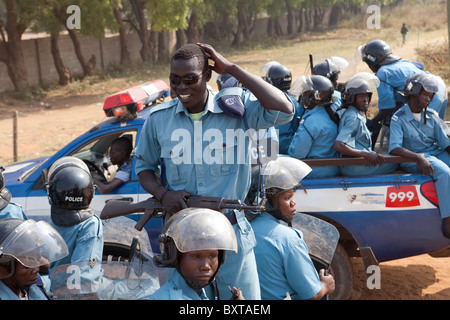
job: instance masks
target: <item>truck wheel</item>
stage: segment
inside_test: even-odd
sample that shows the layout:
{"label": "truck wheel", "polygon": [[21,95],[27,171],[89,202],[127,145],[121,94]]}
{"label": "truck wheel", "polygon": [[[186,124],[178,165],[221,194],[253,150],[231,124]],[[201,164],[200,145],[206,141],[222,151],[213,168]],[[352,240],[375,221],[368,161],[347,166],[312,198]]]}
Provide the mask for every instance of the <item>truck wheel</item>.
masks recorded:
{"label": "truck wheel", "polygon": [[330,295],[329,300],[345,300],[349,298],[352,289],[353,279],[353,275],[352,264],[348,255],[344,248],[339,244],[338,244],[332,261],[330,267],[329,271],[333,276],[335,280],[335,289],[334,293]]}

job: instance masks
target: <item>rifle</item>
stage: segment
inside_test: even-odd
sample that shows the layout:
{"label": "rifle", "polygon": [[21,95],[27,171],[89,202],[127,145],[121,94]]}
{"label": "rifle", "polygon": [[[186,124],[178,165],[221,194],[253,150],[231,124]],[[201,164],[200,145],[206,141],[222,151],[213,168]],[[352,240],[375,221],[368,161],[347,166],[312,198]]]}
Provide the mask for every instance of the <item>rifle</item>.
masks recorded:
{"label": "rifle", "polygon": [[[144,212],[144,214],[135,225],[136,230],[141,231],[148,221],[158,213],[164,211],[164,207],[160,202],[153,198],[149,198],[149,199],[136,203],[120,200],[109,200],[105,205],[100,215],[101,220],[113,218],[129,214],[140,212]],[[260,205],[252,206],[242,204],[240,200],[230,200],[219,197],[206,197],[198,195],[191,195],[185,199],[188,207],[197,208],[206,208],[218,211],[221,211],[227,209],[264,211],[265,207]]]}

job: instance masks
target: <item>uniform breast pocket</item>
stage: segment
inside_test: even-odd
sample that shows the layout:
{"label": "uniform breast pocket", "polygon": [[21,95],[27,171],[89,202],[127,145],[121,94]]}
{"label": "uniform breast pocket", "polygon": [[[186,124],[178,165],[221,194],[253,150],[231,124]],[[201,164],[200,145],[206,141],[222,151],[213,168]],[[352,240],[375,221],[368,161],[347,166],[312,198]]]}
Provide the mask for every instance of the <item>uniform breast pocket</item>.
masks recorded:
{"label": "uniform breast pocket", "polygon": [[205,150],[204,155],[204,159],[205,163],[209,164],[211,169],[211,175],[217,177],[231,174],[236,172],[239,164],[245,163],[245,161],[247,154],[244,149],[245,149],[245,143],[243,143],[243,147],[239,146],[235,143],[230,143],[228,144],[224,143],[220,145],[216,144],[210,144]]}
{"label": "uniform breast pocket", "polygon": [[161,152],[161,156],[163,159],[166,169],[166,176],[168,183],[172,186],[184,184],[187,182],[187,174],[189,171],[186,167],[191,159],[187,159],[187,155],[184,148],[176,148],[176,146],[168,146],[163,148]]}

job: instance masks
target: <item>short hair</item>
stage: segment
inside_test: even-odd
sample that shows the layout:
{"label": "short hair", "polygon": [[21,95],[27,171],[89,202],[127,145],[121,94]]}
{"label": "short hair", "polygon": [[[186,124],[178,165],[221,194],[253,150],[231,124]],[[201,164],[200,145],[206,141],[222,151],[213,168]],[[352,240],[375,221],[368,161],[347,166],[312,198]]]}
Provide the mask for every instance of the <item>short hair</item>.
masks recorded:
{"label": "short hair", "polygon": [[195,57],[198,59],[199,66],[203,66],[202,70],[203,72],[207,71],[209,67],[208,63],[208,59],[206,54],[204,50],[199,46],[196,44],[186,44],[177,50],[172,57],[171,62],[175,60],[181,59],[184,60],[188,60]]}
{"label": "short hair", "polygon": [[127,155],[130,155],[133,149],[131,140],[127,137],[123,136],[114,140],[111,144],[111,146],[114,144],[118,144],[124,151]]}

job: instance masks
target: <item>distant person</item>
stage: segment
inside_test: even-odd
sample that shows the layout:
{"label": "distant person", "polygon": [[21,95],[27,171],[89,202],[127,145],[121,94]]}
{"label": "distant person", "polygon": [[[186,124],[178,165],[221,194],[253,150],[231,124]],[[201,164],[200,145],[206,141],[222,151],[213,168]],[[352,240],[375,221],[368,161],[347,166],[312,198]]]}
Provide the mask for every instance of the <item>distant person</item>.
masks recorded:
{"label": "distant person", "polygon": [[109,156],[112,164],[118,166],[118,169],[112,181],[108,182],[101,182],[96,179],[94,181],[99,191],[104,194],[108,193],[114,189],[127,182],[131,179],[132,165],[132,160],[130,156],[133,148],[132,143],[129,138],[125,137],[119,137],[112,142],[110,148]]}
{"label": "distant person", "polygon": [[405,23],[404,22],[401,28],[401,32],[400,30],[402,37],[402,44],[403,46],[406,42],[407,34],[409,30],[407,29],[409,28],[407,28]]}

